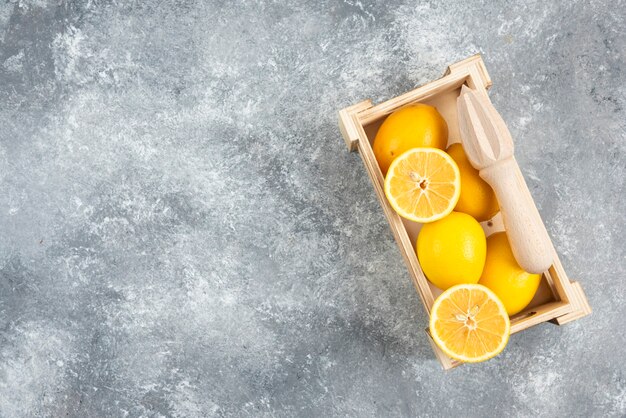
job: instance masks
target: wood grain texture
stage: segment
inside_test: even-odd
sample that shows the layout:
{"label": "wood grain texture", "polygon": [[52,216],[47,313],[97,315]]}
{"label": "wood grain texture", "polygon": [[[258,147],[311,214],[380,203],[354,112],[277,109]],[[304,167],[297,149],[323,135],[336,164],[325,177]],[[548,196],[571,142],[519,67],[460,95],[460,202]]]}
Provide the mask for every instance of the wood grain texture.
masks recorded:
{"label": "wood grain texture", "polygon": [[338,120],[341,134],[349,151],[356,151],[359,138],[359,134],[356,129],[358,123],[354,118],[355,113],[373,106],[370,100],[366,100],[338,111]]}
{"label": "wood grain texture", "polygon": [[498,200],[504,225],[513,254],[519,265],[529,273],[544,273],[553,263],[553,259],[549,237],[534,203],[523,192],[525,185],[524,180],[514,159],[510,158],[485,168],[480,171],[480,175],[493,189]]}
{"label": "wood grain texture", "polygon": [[552,265],[553,259],[549,237],[534,203],[525,191],[527,187],[513,156],[513,141],[506,125],[485,94],[480,94],[464,86],[458,99],[458,116],[462,143],[471,164],[480,171],[480,176],[494,189],[501,211],[504,224],[514,257],[522,268],[531,273],[543,273]]}
{"label": "wood grain texture", "polygon": [[559,325],[563,325],[572,321],[579,319],[592,313],[592,309],[588,302],[583,290],[581,286],[578,282],[572,282],[572,288],[574,292],[574,297],[572,303],[574,307],[573,311],[567,314],[557,317],[552,321]]}

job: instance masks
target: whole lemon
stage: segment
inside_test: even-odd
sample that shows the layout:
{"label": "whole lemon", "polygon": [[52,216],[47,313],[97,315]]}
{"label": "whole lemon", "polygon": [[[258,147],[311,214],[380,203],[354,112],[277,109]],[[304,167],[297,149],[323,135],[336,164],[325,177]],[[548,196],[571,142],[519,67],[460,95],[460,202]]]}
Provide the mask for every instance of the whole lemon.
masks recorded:
{"label": "whole lemon", "polygon": [[380,127],[373,142],[373,152],[384,176],[392,161],[401,154],[413,148],[426,147],[445,149],[448,139],[448,127],[446,122],[435,107],[423,104],[416,104],[399,109],[387,117]]}
{"label": "whole lemon", "polygon": [[417,239],[417,255],[423,271],[428,279],[440,289],[445,290],[456,284],[475,284],[480,279],[486,256],[486,240],[484,232],[479,223],[472,216],[459,212],[452,212],[447,216],[437,221],[423,225]]}
{"label": "whole lemon", "polygon": [[461,191],[459,200],[454,210],[468,214],[472,216],[480,222],[488,220],[495,216],[499,210],[498,203],[495,194],[490,186],[479,176],[479,172],[471,165],[460,143],[454,143],[446,151],[458,165],[461,176]]}
{"label": "whole lemon", "polygon": [[505,232],[500,232],[492,235],[487,238],[487,255],[484,268],[479,283],[485,286],[494,292],[502,301],[509,315],[513,315],[523,310],[530,302],[533,298],[539,286],[541,279],[541,274],[529,274],[521,268],[517,263],[514,257]]}

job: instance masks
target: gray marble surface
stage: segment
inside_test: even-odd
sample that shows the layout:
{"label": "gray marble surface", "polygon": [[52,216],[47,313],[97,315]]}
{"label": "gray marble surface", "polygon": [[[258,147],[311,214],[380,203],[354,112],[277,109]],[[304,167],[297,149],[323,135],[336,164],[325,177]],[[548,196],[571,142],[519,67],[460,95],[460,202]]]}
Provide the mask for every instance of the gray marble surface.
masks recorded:
{"label": "gray marble surface", "polygon": [[[8,0],[0,4],[0,417],[318,416],[624,416],[626,412],[625,269],[626,86],[626,3],[622,1],[432,2],[343,1],[273,2],[136,1],[132,2]],[[516,155],[568,273],[582,283],[595,313],[561,328],[547,323],[512,337],[505,352],[493,361],[442,372],[423,333],[427,319],[358,155],[348,153],[336,125],[336,110],[367,98],[380,102],[440,76],[446,65],[481,51],[494,82],[491,96],[516,140]]]}

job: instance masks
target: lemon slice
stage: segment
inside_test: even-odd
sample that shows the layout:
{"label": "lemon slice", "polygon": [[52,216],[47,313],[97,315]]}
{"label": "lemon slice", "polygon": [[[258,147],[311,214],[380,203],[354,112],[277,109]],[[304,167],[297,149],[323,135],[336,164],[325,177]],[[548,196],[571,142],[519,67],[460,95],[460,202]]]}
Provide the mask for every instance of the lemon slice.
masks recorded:
{"label": "lemon slice", "polygon": [[384,187],[385,193],[391,205],[400,216],[415,222],[426,223],[435,221],[444,217],[452,212],[459,199],[461,186],[459,168],[452,158],[443,151],[435,148],[414,148],[398,156],[392,163],[385,178]]}
{"label": "lemon slice", "polygon": [[451,287],[439,296],[432,307],[430,319],[430,333],[435,343],[450,357],[460,361],[473,363],[485,361],[499,354],[505,347],[508,342],[510,331],[510,322],[505,308],[503,304],[494,293],[484,286],[477,284],[464,284]]}

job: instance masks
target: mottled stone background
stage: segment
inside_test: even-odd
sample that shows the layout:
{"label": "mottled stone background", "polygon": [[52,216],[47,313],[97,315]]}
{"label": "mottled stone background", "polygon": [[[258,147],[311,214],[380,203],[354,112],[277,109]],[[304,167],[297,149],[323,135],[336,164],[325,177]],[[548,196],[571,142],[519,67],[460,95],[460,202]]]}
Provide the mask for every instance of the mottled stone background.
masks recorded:
{"label": "mottled stone background", "polygon": [[[622,416],[626,414],[625,268],[626,86],[626,3],[622,1],[432,2],[344,1],[85,1],[5,0],[0,7],[0,417],[207,416],[478,416]],[[489,362],[442,373],[423,331],[428,322],[358,155],[347,153],[336,123],[336,110],[367,98],[380,102],[440,76],[446,65],[481,51],[494,82],[491,95],[516,140],[516,155],[568,273],[583,284],[595,313],[561,328],[546,323],[513,337],[503,355]]]}

